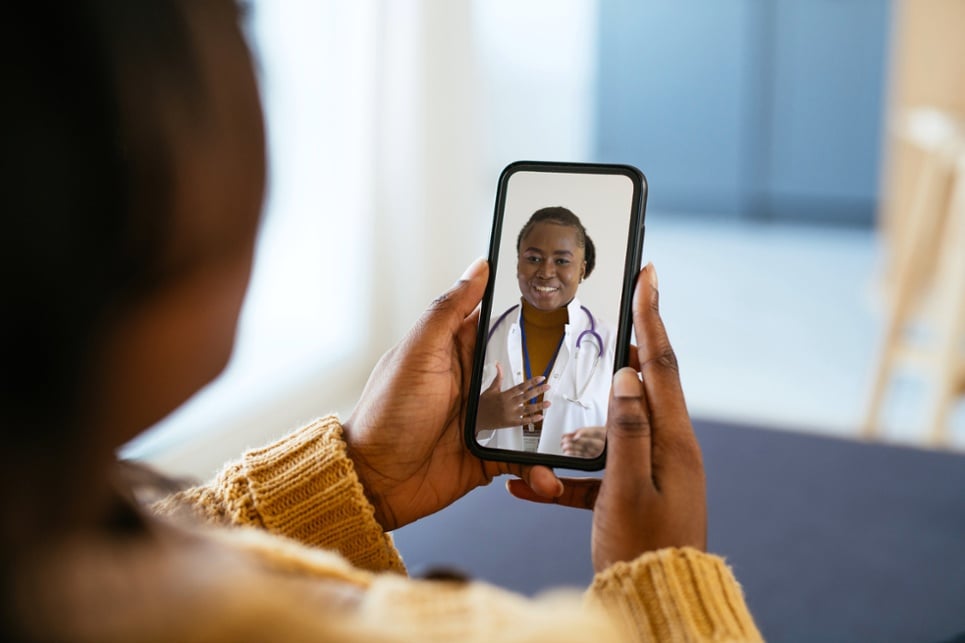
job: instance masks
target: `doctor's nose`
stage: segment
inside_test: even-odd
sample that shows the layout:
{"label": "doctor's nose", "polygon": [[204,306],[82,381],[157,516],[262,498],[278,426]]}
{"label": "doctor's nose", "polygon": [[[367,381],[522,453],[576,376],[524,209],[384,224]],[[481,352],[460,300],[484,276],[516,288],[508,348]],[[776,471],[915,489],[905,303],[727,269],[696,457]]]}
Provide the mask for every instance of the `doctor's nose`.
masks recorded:
{"label": "doctor's nose", "polygon": [[550,262],[544,262],[539,265],[537,272],[537,277],[544,279],[548,279],[555,276],[555,266]]}

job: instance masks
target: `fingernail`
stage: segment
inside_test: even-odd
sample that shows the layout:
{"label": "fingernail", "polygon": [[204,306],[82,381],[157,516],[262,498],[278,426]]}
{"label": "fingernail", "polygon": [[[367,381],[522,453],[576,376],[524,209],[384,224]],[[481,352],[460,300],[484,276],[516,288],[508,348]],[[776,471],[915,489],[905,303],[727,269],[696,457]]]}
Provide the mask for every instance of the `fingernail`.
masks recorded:
{"label": "fingernail", "polygon": [[478,276],[481,273],[482,269],[486,263],[486,258],[481,257],[473,261],[460,278],[460,281],[466,281],[471,280]]}
{"label": "fingernail", "polygon": [[646,268],[651,286],[655,290],[659,290],[658,285],[658,279],[656,271],[654,266],[652,262],[648,262]]}
{"label": "fingernail", "polygon": [[615,374],[613,381],[613,391],[614,397],[621,398],[636,398],[640,397],[640,382],[634,369],[628,367],[624,367]]}
{"label": "fingernail", "polygon": [[556,490],[552,496],[557,498],[562,496],[564,491],[564,486],[562,482],[558,478],[556,481]]}

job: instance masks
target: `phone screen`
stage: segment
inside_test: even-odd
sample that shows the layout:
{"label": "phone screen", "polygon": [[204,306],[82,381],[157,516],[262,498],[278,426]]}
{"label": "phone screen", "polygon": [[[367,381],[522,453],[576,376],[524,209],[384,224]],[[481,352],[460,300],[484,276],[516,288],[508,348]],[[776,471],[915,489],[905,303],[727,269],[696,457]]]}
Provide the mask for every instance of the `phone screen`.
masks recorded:
{"label": "phone screen", "polygon": [[646,180],[638,169],[624,165],[520,162],[507,166],[499,180],[489,258],[491,273],[482,308],[467,412],[466,441],[472,451],[485,459],[516,461],[590,470],[602,468],[605,462],[605,424],[612,374],[627,363],[631,329],[630,306],[633,285],[642,261]]}

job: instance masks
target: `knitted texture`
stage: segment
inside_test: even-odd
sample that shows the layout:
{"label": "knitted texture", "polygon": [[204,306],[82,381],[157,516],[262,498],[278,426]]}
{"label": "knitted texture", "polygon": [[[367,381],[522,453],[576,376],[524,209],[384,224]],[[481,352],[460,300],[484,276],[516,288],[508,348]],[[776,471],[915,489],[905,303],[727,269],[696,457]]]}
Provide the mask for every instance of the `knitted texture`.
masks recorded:
{"label": "knitted texture", "polygon": [[740,588],[722,559],[690,548],[678,549],[665,549],[645,554],[633,561],[616,563],[596,576],[587,595],[587,603],[605,608],[618,622],[627,624],[626,640],[645,641],[763,641],[748,611]]}
{"label": "knitted texture", "polygon": [[308,545],[337,551],[359,568],[376,571],[390,570],[404,573],[404,565],[389,536],[377,522],[346,450],[340,423],[334,416],[319,419],[268,446],[246,452],[240,462],[227,465],[211,484],[186,490],[156,504],[153,509],[158,513],[172,515],[187,507],[195,515],[209,522],[239,526],[257,526]]}
{"label": "knitted texture", "polygon": [[[244,631],[250,640],[289,640],[558,641],[761,641],[736,580],[722,559],[693,549],[665,549],[612,565],[595,577],[581,604],[577,598],[567,593],[531,600],[479,583],[415,581],[393,573],[375,575],[363,570],[405,572],[397,551],[376,520],[348,454],[337,418],[322,418],[264,448],[248,451],[239,462],[226,466],[212,484],[187,490],[155,505],[158,512],[172,514],[185,507],[208,522],[250,529],[200,529],[198,543],[216,541],[228,564],[219,564],[219,556],[206,553],[197,562],[197,574],[222,583],[204,603],[219,606],[221,615],[198,640],[229,641]],[[171,584],[169,595],[177,598],[183,594],[178,571],[165,565]],[[160,574],[154,570],[146,587],[157,590]],[[102,590],[77,591],[78,596],[101,596]],[[180,636],[150,638],[146,640],[188,640]],[[43,587],[64,587],[63,583],[44,583]],[[104,636],[92,636],[90,640],[110,640]],[[118,636],[115,640],[135,640],[129,636]],[[144,632],[144,620],[135,631]],[[149,603],[168,604],[154,598]],[[157,623],[164,634],[164,620]]]}

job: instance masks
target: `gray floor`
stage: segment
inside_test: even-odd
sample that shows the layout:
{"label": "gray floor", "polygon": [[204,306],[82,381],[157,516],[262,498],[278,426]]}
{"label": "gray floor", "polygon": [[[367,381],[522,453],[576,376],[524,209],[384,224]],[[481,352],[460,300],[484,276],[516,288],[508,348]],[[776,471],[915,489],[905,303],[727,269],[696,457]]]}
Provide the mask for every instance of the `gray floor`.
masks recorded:
{"label": "gray floor", "polygon": [[[790,224],[757,224],[653,212],[648,214],[645,256],[656,264],[660,278],[662,311],[681,364],[682,376],[692,412],[699,416],[854,438],[864,412],[882,323],[876,294],[882,258],[874,231],[868,229]],[[913,373],[903,373],[896,377],[885,407],[881,441],[925,447],[923,403],[924,383]],[[951,448],[965,451],[965,405],[960,405],[951,424]]]}

